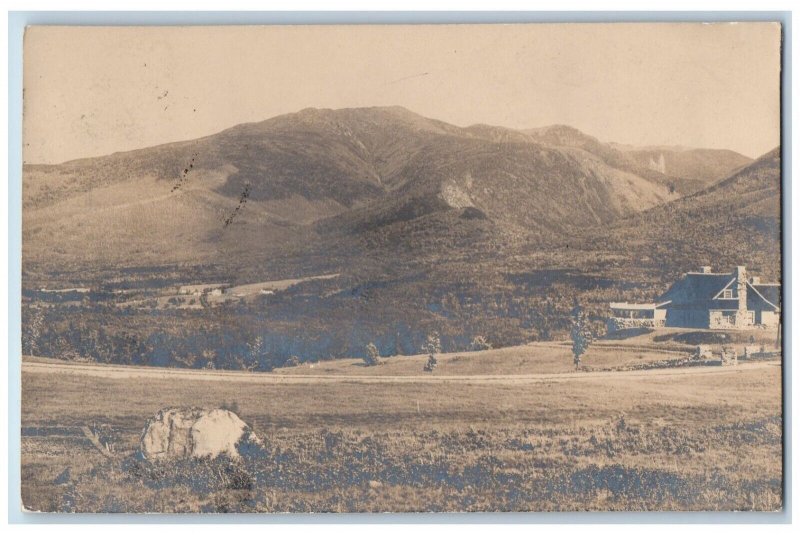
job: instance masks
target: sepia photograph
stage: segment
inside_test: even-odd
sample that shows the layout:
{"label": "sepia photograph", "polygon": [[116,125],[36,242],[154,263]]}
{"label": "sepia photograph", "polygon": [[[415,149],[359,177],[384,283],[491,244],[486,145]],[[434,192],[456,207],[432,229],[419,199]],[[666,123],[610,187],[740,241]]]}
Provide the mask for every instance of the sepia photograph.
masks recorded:
{"label": "sepia photograph", "polygon": [[87,26],[29,25],[24,31],[21,198],[21,417],[20,436],[21,509],[27,513],[307,513],[749,511],[779,513],[784,510],[784,420],[781,89],[783,24],[776,21],[727,22]]}

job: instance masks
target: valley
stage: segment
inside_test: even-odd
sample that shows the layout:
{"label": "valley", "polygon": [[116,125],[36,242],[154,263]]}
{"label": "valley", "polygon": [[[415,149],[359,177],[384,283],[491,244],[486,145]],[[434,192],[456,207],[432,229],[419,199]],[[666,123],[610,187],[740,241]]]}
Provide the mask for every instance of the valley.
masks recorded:
{"label": "valley", "polygon": [[[482,124],[462,129],[394,107],[336,110],[310,109],[261,122],[241,125],[206,138],[51,166],[26,165],[23,186],[23,324],[42,325],[23,334],[23,350],[52,357],[107,362],[234,369],[245,365],[274,370],[294,356],[304,363],[362,354],[367,343],[375,343],[382,355],[415,354],[428,332],[440,332],[445,351],[465,350],[476,336],[486,337],[495,347],[562,339],[569,327],[569,311],[577,299],[587,308],[596,330],[602,333],[609,302],[653,299],[678,275],[701,264],[737,265],[745,260],[753,274],[780,281],[780,162],[777,150],[754,161],[734,152],[666,147],[638,149],[604,142],[563,125],[521,132]],[[253,289],[245,299],[220,289],[220,295],[180,295],[178,287],[209,283]],[[91,292],[77,295],[42,295],[40,288],[90,287]],[[259,281],[298,281],[263,289]]]}

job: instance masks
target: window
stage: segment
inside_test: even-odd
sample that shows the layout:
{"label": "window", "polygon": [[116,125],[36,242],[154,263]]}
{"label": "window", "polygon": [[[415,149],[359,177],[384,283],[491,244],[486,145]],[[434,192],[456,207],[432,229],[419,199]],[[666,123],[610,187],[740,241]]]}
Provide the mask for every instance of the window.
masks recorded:
{"label": "window", "polygon": [[733,297],[733,293],[732,289],[727,289],[723,291],[722,299],[732,299]]}

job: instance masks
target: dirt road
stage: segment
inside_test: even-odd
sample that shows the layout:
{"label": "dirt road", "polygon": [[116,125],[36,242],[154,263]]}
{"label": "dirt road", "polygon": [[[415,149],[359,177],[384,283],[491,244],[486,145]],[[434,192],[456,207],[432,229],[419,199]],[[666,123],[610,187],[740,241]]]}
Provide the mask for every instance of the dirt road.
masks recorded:
{"label": "dirt road", "polygon": [[40,361],[36,362],[25,361],[22,365],[22,373],[47,374],[62,374],[115,379],[134,379],[139,378],[200,381],[221,381],[272,384],[366,383],[442,383],[487,384],[518,384],[591,380],[599,378],[661,378],[667,376],[710,374],[739,374],[761,369],[780,368],[780,361],[764,361],[741,363],[736,366],[698,366],[679,368],[621,371],[550,373],[511,375],[448,375],[387,376],[297,375],[231,371],[197,370],[69,363]]}

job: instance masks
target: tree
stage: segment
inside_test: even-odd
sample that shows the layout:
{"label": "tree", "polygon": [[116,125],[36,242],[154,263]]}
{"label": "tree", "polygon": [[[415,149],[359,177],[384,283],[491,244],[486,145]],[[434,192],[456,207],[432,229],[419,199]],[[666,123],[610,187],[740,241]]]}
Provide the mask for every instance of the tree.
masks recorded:
{"label": "tree", "polygon": [[198,359],[197,355],[191,353],[183,354],[176,354],[171,355],[171,359],[175,362],[186,368],[195,368]]}
{"label": "tree", "polygon": [[424,371],[431,372],[435,369],[438,363],[437,360],[436,355],[441,352],[441,342],[438,333],[434,332],[428,336],[422,348],[423,352],[428,354],[428,359],[424,367]]}
{"label": "tree", "polygon": [[432,372],[436,367],[438,363],[436,358],[434,354],[429,354],[428,359],[423,369],[424,371],[428,372]]}
{"label": "tree", "polygon": [[202,351],[201,356],[201,360],[205,362],[205,367],[208,369],[216,369],[217,353],[213,348],[207,348]]}
{"label": "tree", "polygon": [[572,325],[570,335],[572,342],[572,351],[576,370],[580,367],[581,361],[581,357],[585,354],[593,340],[593,334],[588,324],[586,316],[584,311],[580,304],[576,303],[571,312],[572,320]]}
{"label": "tree", "polygon": [[205,288],[202,292],[199,298],[200,303],[203,308],[209,308],[211,305],[208,299],[211,290],[209,288]]}
{"label": "tree", "polygon": [[492,345],[488,342],[484,336],[478,335],[473,338],[471,345],[473,351],[480,351],[485,350],[492,349]]}
{"label": "tree", "polygon": [[28,317],[23,321],[22,344],[22,350],[24,354],[33,355],[38,355],[40,351],[40,341],[45,325],[44,315],[41,309],[30,307]]}
{"label": "tree", "polygon": [[366,366],[374,366],[380,364],[380,354],[377,348],[373,343],[369,343],[366,347],[366,352],[363,358]]}
{"label": "tree", "polygon": [[241,366],[244,369],[248,371],[252,371],[260,365],[265,354],[265,345],[262,336],[258,336],[250,343],[248,343],[248,347]]}

